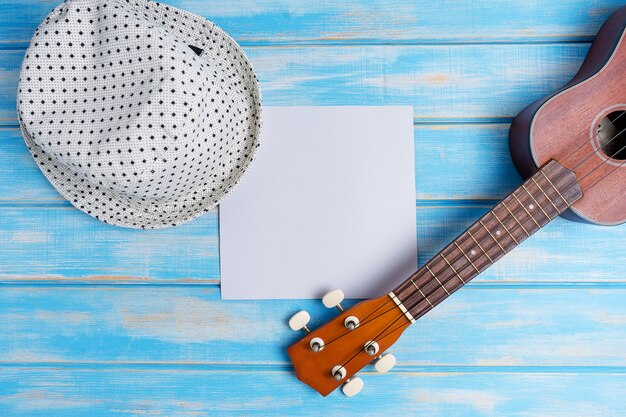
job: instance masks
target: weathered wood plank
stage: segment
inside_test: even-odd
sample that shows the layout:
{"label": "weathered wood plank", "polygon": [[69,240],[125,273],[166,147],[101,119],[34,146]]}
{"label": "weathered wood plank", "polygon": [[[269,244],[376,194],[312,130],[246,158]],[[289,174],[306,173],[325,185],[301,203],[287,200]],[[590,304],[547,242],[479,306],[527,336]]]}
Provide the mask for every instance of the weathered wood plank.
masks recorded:
{"label": "weathered wood plank", "polygon": [[[23,280],[128,281],[184,283],[189,282],[217,282],[219,277],[218,238],[216,212],[212,212],[194,221],[180,227],[156,231],[141,231],[118,228],[103,224],[70,207],[1,207],[0,237],[4,247],[0,252],[0,281],[5,282],[18,282]],[[479,277],[477,280],[517,282],[588,282],[595,281],[620,282],[624,281],[623,268],[626,257],[622,250],[625,226],[603,227],[569,222],[557,219]],[[473,206],[419,207],[417,213],[420,263],[423,263],[482,214],[487,211],[487,207]]]}
{"label": "weathered wood plank", "polygon": [[[534,45],[517,44],[507,45],[388,46],[260,47],[245,47],[257,72],[266,105],[413,105],[416,118],[426,120],[433,118],[491,119],[513,117],[531,102],[553,91],[570,79],[580,65],[588,49],[589,44],[546,44]],[[0,118],[15,124],[15,98],[19,69],[24,50],[0,50]]]}
{"label": "weathered wood plank", "polygon": [[[1,136],[4,146],[0,148],[0,165],[3,169],[0,178],[0,200],[6,223],[0,226],[2,233],[11,244],[0,256],[3,277],[19,276],[28,279],[59,274],[68,277],[88,277],[96,275],[107,275],[161,278],[176,280],[188,278],[217,280],[219,274],[216,244],[217,228],[215,213],[193,222],[181,230],[161,231],[158,240],[138,232],[108,227],[92,220],[65,203],[44,178],[29,155],[17,130],[4,130]],[[424,262],[486,210],[492,202],[479,200],[501,198],[521,181],[512,166],[506,145],[507,125],[453,125],[449,126],[415,126],[416,153],[415,157],[418,231],[420,242],[420,262]],[[540,233],[485,274],[482,279],[534,280],[622,280],[620,273],[625,258],[619,249],[624,227],[608,228],[559,221]],[[130,249],[138,243],[132,236],[154,243],[141,243],[154,254],[171,245],[177,245],[176,262],[168,257],[152,256],[145,257]],[[211,255],[193,255],[198,240],[182,237],[191,230],[192,235],[205,240],[199,247],[212,247]],[[561,272],[573,262],[576,270],[567,278]],[[57,205],[53,208],[31,208],[32,204]],[[183,267],[183,259],[198,263]],[[93,248],[88,252],[82,252],[76,248]],[[588,258],[578,257],[578,253],[588,253]],[[14,262],[16,256],[23,260],[19,265]],[[67,244],[68,239],[75,239],[75,244]],[[476,203],[466,200],[479,199]]]}
{"label": "weathered wood plank", "polygon": [[[183,283],[188,282],[217,282],[219,277],[218,236],[216,212],[211,212],[194,221],[180,227],[156,231],[140,231],[112,227],[95,220],[71,207],[0,207],[0,235],[3,245],[0,255],[0,282],[17,282],[25,280],[127,281]],[[558,219],[480,276],[477,280],[517,282],[622,282],[626,254],[622,251],[625,226],[603,227],[570,222]],[[420,259],[421,265],[484,213],[489,207],[472,205],[464,207],[444,200],[445,205],[418,207],[417,218]]]}
{"label": "weathered wood plank", "polygon": [[493,200],[503,198],[520,185],[522,180],[515,169],[509,152],[508,139],[509,124],[455,124],[451,125],[416,125],[414,132],[416,200],[428,200],[432,199],[445,200]]}
{"label": "weathered wood plank", "polygon": [[[623,393],[626,389],[626,320],[623,240],[625,227],[603,228],[557,221],[415,325],[394,349],[401,363],[392,374],[377,377],[366,371],[364,395],[348,400],[337,394],[325,400],[294,380],[283,348],[297,337],[284,326],[288,316],[302,306],[312,313],[314,325],[333,314],[316,301],[221,302],[217,285],[219,277],[216,210],[183,227],[161,231],[130,231],[106,226],[76,211],[62,201],[35,167],[15,128],[0,133],[0,305],[0,415],[250,415],[262,410],[262,415],[388,414],[391,409],[398,415],[625,416]],[[506,125],[423,126],[431,121],[505,121],[530,102],[560,86],[577,70],[598,27],[621,3],[615,0],[542,2],[442,1],[425,6],[414,1],[289,2],[270,0],[243,3],[214,0],[166,0],[215,20],[244,45],[260,75],[266,105],[407,104],[415,106],[417,221],[422,263],[487,209],[488,201],[502,196],[519,183],[506,149]],[[15,90],[21,56],[36,25],[59,0],[17,0],[0,5],[0,125],[15,126]]]}
{"label": "weathered wood plank", "polygon": [[[489,0],[481,0],[464,3],[452,0],[436,1],[426,7],[418,1],[398,0],[391,5],[384,1],[351,0],[339,2],[329,1],[286,2],[281,0],[264,0],[244,3],[215,0],[169,0],[165,3],[194,12],[212,20],[229,32],[238,42],[272,44],[326,42],[366,42],[370,43],[411,42],[533,42],[551,40],[577,40],[594,36],[601,23],[614,11],[624,4],[616,0],[597,0],[593,2],[578,0],[495,3]],[[0,40],[11,42],[28,40],[39,23],[60,0],[16,0],[3,4],[3,12],[0,16]]]}
{"label": "weathered wood plank", "polygon": [[51,208],[45,207],[30,208],[26,207],[0,208],[0,239],[2,246],[0,253],[0,275],[2,279],[25,278],[37,280],[44,279],[59,279],[82,276],[92,281],[102,281],[115,282],[128,280],[135,282],[156,281],[167,278],[169,282],[217,282],[219,277],[217,211],[209,212],[196,221],[174,228],[147,231],[119,228],[104,224],[68,206]]}
{"label": "weathered wood plank", "polygon": [[[190,278],[215,282],[219,276],[217,252],[217,226],[215,212],[178,229],[145,233],[108,227],[70,208],[58,195],[39,172],[24,145],[18,130],[2,130],[0,200],[4,205],[0,231],[8,245],[0,254],[1,275],[6,279],[16,276],[28,279],[58,276],[91,278],[110,274],[112,279],[146,277],[178,281]],[[463,208],[458,199],[502,197],[520,181],[512,167],[506,145],[507,125],[454,125],[450,126],[417,126],[415,131],[417,196],[420,200],[432,198],[452,201],[434,201],[417,211],[421,262],[425,261],[447,242],[458,234],[487,208],[488,204]],[[534,280],[608,280],[623,279],[618,273],[625,259],[614,242],[623,240],[622,228],[603,228],[560,221],[549,227],[484,275],[484,279]],[[573,262],[578,265],[572,276],[564,277],[561,271]],[[40,204],[62,205],[54,208],[30,208],[19,205]],[[588,253],[590,259],[598,259],[597,265],[573,254]],[[436,207],[439,203],[449,206],[443,209]]]}
{"label": "weathered wood plank", "polygon": [[29,203],[34,204],[62,204],[63,199],[41,172],[27,148],[19,129],[0,129],[0,203],[4,205]]}
{"label": "weathered wood plank", "polygon": [[[558,218],[539,232],[528,239],[476,279],[485,280],[535,282],[535,281],[582,282],[606,281],[621,282],[625,278],[623,273],[626,255],[623,251],[626,225],[607,227],[573,222]],[[446,206],[417,208],[417,227],[419,262],[421,266],[491,208],[471,206],[464,207]]]}
{"label": "weathered wood plank", "polygon": [[[298,300],[263,302],[246,301],[228,302],[220,301],[218,287],[84,286],[4,286],[0,292],[0,363],[35,364],[99,363],[114,366],[141,364],[228,364],[287,365],[288,361],[285,349],[300,336],[289,329],[286,322],[290,315],[303,307],[311,313],[313,328],[336,314],[317,300]],[[559,366],[574,367],[597,366],[626,366],[626,308],[624,288],[575,288],[553,289],[486,288],[472,284],[447,300],[408,329],[393,349],[402,367],[456,366]]]}
{"label": "weathered wood plank", "polygon": [[267,372],[244,370],[231,371],[147,369],[0,368],[0,411],[1,415],[56,416],[71,417],[88,415],[92,417],[116,415],[213,416],[244,416],[261,414],[265,416],[382,415],[447,417],[452,416],[506,416],[517,417],[540,416],[620,417],[626,413],[623,394],[626,389],[626,376],[623,371],[592,371],[580,374],[570,372],[554,373],[464,373],[394,372],[384,375],[362,374],[366,385],[361,394],[353,398],[347,398],[336,392],[326,399],[298,382],[291,373],[284,371]]}
{"label": "weathered wood plank", "polygon": [[[494,199],[503,197],[518,185],[521,181],[513,166],[508,149],[508,124],[470,124],[466,125],[419,125],[415,127],[415,156],[416,200],[439,199]],[[40,172],[29,152],[18,129],[0,129],[0,205],[21,204],[63,204],[63,200]]]}

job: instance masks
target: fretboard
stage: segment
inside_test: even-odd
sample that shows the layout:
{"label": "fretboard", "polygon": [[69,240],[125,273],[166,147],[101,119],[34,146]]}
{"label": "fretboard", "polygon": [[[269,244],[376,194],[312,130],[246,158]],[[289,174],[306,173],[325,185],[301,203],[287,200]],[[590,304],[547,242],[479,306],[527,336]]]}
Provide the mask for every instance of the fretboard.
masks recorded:
{"label": "fretboard", "polygon": [[394,289],[392,294],[411,318],[417,319],[489,267],[514,248],[571,206],[575,202],[583,196],[574,173],[554,160],[548,163],[535,174],[464,232],[454,241],[442,250],[401,285]]}

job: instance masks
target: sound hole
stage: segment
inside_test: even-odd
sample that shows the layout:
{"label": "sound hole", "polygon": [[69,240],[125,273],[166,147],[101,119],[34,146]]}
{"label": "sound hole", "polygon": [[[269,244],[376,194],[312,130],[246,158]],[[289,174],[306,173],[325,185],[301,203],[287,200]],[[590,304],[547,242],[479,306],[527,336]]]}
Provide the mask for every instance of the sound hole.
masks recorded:
{"label": "sound hole", "polygon": [[626,160],[626,115],[626,111],[616,111],[611,113],[601,120],[599,123],[597,131],[597,138],[600,151],[610,158],[618,160]]}

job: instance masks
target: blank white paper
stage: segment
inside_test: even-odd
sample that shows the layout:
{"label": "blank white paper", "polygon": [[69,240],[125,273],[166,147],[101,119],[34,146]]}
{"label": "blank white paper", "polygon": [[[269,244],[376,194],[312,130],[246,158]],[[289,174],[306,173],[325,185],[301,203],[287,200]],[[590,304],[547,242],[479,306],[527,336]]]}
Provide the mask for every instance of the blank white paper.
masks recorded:
{"label": "blank white paper", "polygon": [[361,107],[264,107],[261,141],[256,158],[240,183],[219,207],[221,292],[223,299],[263,299],[318,298],[330,289],[342,288],[348,298],[368,298],[388,292],[411,275],[417,268],[413,119],[412,107],[401,106]]}

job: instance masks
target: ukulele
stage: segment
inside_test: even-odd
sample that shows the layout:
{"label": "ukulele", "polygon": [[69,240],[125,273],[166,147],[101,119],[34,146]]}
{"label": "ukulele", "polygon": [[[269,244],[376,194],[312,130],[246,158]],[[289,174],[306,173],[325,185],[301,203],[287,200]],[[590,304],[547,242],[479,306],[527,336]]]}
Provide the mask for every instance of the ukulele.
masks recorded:
{"label": "ukulele", "polygon": [[345,395],[353,396],[363,388],[363,381],[354,374],[374,360],[376,371],[387,372],[395,363],[394,355],[384,353],[410,325],[559,215],[571,219],[605,225],[616,225],[626,221],[626,85],[622,79],[626,68],[626,6],[611,16],[601,28],[582,66],[573,79],[558,91],[530,105],[515,118],[510,129],[510,150],[517,169],[526,181],[400,285],[380,297],[364,301],[347,310],[342,308],[343,293],[339,290],[332,291],[322,298],[326,307],[339,307],[340,315],[312,332],[307,326],[309,315],[304,310],[294,314],[289,323],[293,330],[303,329],[307,334],[287,349],[298,379],[325,396],[341,385]]}

